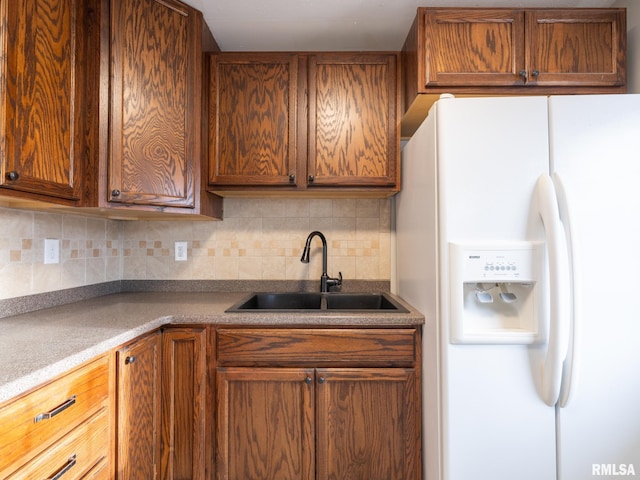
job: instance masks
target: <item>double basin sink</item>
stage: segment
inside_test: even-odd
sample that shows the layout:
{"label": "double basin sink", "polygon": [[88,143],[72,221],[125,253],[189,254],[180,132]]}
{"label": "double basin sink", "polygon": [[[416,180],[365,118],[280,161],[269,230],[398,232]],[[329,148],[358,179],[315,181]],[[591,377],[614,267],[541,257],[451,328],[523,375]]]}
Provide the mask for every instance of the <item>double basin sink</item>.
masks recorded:
{"label": "double basin sink", "polygon": [[325,311],[358,311],[388,313],[408,313],[407,309],[402,306],[386,293],[330,293],[308,292],[290,292],[282,293],[254,293],[229,308],[226,312],[291,312],[298,311],[302,312]]}

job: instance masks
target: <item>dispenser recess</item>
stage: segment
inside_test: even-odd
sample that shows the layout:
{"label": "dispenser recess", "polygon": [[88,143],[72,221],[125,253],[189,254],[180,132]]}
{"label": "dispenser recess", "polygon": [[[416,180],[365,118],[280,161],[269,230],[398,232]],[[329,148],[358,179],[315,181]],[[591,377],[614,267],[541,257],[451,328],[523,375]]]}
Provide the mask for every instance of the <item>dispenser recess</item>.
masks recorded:
{"label": "dispenser recess", "polygon": [[505,244],[477,245],[449,243],[450,267],[450,343],[493,344],[531,344],[541,340],[540,321],[542,295],[543,251],[542,244],[537,242],[514,242]]}

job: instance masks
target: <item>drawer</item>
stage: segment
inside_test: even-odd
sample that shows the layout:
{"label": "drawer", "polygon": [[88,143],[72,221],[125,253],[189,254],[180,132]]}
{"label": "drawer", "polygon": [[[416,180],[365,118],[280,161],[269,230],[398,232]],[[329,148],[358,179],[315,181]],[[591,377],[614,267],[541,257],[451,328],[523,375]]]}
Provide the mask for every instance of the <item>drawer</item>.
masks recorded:
{"label": "drawer", "polygon": [[417,330],[413,328],[368,329],[359,328],[341,329],[319,329],[315,328],[295,329],[219,328],[217,332],[216,351],[219,366],[293,365],[300,366],[414,366],[416,359]]}
{"label": "drawer", "polygon": [[31,478],[58,478],[62,480],[72,480],[82,478],[89,472],[95,472],[94,467],[101,462],[106,463],[109,451],[109,427],[107,409],[105,408],[95,415],[81,424],[56,443],[9,476],[6,480],[13,480]]}
{"label": "drawer", "polygon": [[104,405],[109,394],[109,361],[107,356],[103,356],[5,405],[0,408],[0,475],[18,460],[30,458],[45,449],[64,434],[79,424]]}

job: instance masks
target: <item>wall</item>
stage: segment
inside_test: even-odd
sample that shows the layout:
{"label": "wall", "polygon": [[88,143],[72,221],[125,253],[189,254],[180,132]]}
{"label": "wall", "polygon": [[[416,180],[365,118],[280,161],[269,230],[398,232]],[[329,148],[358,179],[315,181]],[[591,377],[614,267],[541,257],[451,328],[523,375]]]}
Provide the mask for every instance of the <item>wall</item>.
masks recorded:
{"label": "wall", "polygon": [[[4,299],[115,280],[152,279],[279,279],[284,280],[319,279],[321,272],[321,241],[314,239],[310,265],[301,264],[300,258],[307,235],[313,230],[321,230],[327,238],[329,248],[328,274],[335,277],[341,271],[345,279],[372,280],[390,280],[390,200],[366,199],[361,200],[349,199],[225,199],[225,219],[221,222],[163,222],[140,221],[130,222],[0,208],[0,224],[4,227],[0,233],[0,299]],[[44,238],[61,238],[61,264],[43,265]],[[174,256],[174,241],[188,241],[188,262],[176,262]]]}
{"label": "wall", "polygon": [[627,39],[628,79],[628,93],[640,93],[640,2],[637,0],[618,0],[611,5],[614,7],[627,8],[627,27],[628,35]]}

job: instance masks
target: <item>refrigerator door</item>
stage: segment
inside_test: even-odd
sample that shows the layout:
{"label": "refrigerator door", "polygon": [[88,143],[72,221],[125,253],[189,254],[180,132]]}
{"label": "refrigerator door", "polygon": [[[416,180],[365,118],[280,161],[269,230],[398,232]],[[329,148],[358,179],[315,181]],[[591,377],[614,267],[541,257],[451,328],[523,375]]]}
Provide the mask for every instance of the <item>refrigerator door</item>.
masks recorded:
{"label": "refrigerator door", "polygon": [[425,313],[424,352],[425,471],[427,480],[489,480],[515,478],[522,480],[551,480],[555,478],[555,410],[545,405],[538,393],[543,345],[492,345],[452,344],[450,340],[450,244],[498,244],[544,240],[544,232],[535,207],[535,187],[539,174],[548,172],[547,101],[543,96],[522,98],[493,98],[443,99],[438,101],[425,122],[406,146],[403,155],[403,189],[397,200],[397,243],[399,294]]}
{"label": "refrigerator door", "polygon": [[574,306],[573,346],[569,349],[574,355],[565,362],[562,406],[557,406],[558,462],[558,480],[579,480],[595,477],[610,477],[640,473],[640,316],[633,302],[638,296],[638,284],[640,236],[640,157],[638,145],[640,130],[640,95],[589,96],[553,97],[549,99],[551,168],[555,183],[559,186],[560,210],[572,247]]}

